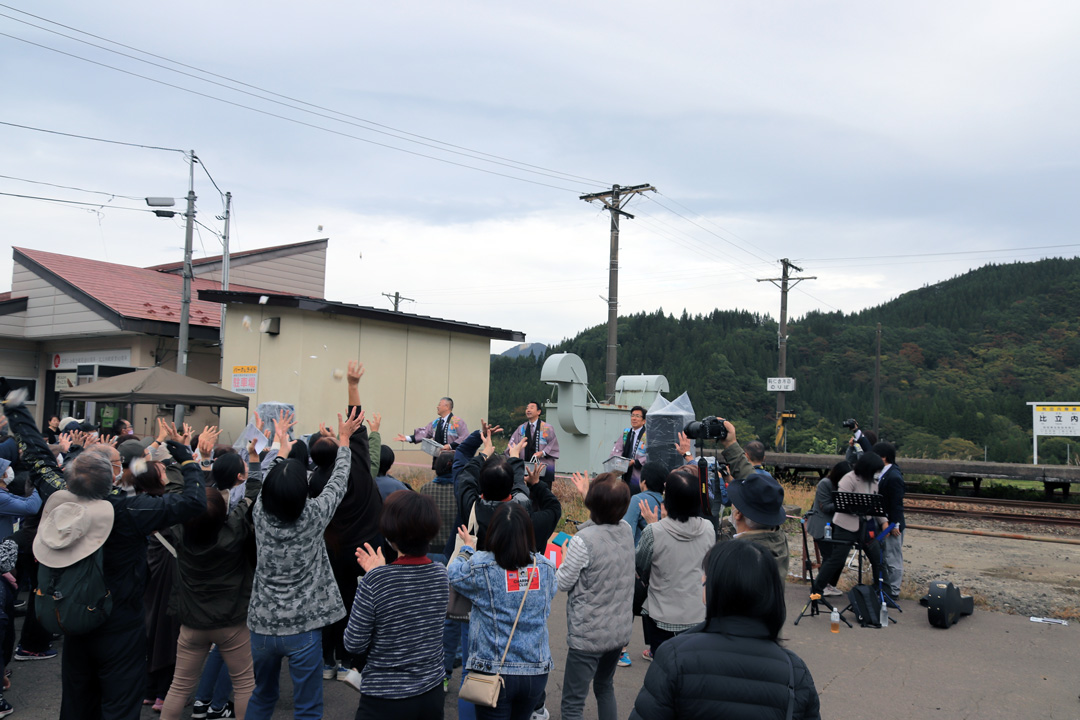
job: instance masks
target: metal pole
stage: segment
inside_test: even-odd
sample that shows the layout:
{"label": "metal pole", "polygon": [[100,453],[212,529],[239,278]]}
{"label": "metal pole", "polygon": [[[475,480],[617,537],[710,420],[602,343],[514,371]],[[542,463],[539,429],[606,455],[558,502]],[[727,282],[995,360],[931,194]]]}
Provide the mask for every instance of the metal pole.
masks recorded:
{"label": "metal pole", "polygon": [[607,349],[605,395],[608,403],[614,402],[617,371],[618,300],[617,302],[618,286],[619,214],[618,210],[620,202],[620,185],[613,185],[610,211],[611,217],[608,305]]}
{"label": "metal pole", "polygon": [[[195,156],[193,149],[190,156],[189,179],[189,191],[187,195],[187,204],[184,253],[182,302],[177,354],[177,374],[186,375],[187,370],[189,335],[189,322],[191,295],[192,266],[191,262],[196,198],[193,187]],[[183,403],[177,403],[174,412],[174,423],[179,427],[183,422],[186,408]]]}
{"label": "metal pole", "polygon": [[[231,192],[226,192],[225,197],[226,201],[224,217],[224,227],[222,237],[223,250],[221,284],[223,291],[227,291],[229,287],[229,270],[230,266],[229,233],[231,209]],[[224,352],[227,308],[227,304],[222,302],[221,309],[219,340],[219,350],[221,358],[221,366],[220,375],[222,386],[224,388]]]}
{"label": "metal pole", "polygon": [[880,380],[881,356],[881,323],[878,323],[876,333],[876,355],[874,385],[874,399],[873,412],[874,416],[873,427],[875,435],[880,439],[879,416]]}
{"label": "metal pole", "polygon": [[[781,260],[782,264],[780,321],[778,335],[778,348],[779,352],[778,369],[778,376],[782,378],[786,377],[787,316],[787,306],[789,271],[790,264],[787,258]],[[778,429],[783,431],[784,413],[786,405],[786,392],[777,392],[776,415]],[[775,448],[779,452],[786,452],[787,437],[786,432],[782,432],[782,447]]]}

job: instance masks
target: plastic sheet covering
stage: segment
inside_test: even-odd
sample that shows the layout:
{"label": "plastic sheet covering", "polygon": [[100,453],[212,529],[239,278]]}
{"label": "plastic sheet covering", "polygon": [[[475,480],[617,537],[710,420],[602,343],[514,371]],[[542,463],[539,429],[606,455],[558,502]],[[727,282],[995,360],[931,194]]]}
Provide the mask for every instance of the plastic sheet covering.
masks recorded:
{"label": "plastic sheet covering", "polygon": [[670,470],[682,465],[684,460],[677,451],[678,434],[684,430],[687,424],[696,419],[692,404],[687,394],[684,393],[671,402],[659,396],[648,410],[646,418],[646,435],[648,443],[648,462],[661,462]]}
{"label": "plastic sheet covering", "polygon": [[[281,410],[295,415],[295,406],[289,403],[273,402],[265,402],[259,404],[256,408],[255,412],[260,418],[263,424],[263,429],[271,429],[271,442],[273,439],[274,419],[278,418]],[[293,439],[293,433],[290,429],[290,439]]]}

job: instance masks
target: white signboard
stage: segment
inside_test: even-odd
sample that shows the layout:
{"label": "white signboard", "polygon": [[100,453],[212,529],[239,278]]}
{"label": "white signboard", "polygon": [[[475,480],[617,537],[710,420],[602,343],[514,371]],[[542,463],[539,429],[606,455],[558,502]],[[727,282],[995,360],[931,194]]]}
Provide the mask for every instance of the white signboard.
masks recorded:
{"label": "white signboard", "polygon": [[232,383],[231,390],[236,393],[255,395],[257,388],[257,379],[258,377],[256,365],[243,365],[241,366],[233,366],[232,371]]}
{"label": "white signboard", "polygon": [[57,372],[55,377],[54,388],[55,392],[62,392],[76,387],[78,381],[77,372]]}
{"label": "white signboard", "polygon": [[1033,437],[1034,445],[1033,460],[1034,464],[1038,464],[1038,436],[1080,436],[1080,403],[1027,403],[1032,407],[1033,415]]}
{"label": "white signboard", "polygon": [[790,392],[795,391],[796,385],[794,378],[786,377],[773,377],[767,379],[767,392]]}
{"label": "white signboard", "polygon": [[75,370],[80,365],[107,365],[125,367],[131,367],[131,348],[120,349],[53,353],[50,359],[50,369],[57,370]]}

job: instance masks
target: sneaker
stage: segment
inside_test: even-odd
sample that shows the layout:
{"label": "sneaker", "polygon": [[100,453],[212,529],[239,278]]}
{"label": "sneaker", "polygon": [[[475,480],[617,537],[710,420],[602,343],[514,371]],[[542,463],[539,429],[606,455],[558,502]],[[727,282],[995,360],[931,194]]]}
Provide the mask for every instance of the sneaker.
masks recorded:
{"label": "sneaker", "polygon": [[210,705],[209,701],[205,702],[195,699],[191,715],[192,720],[204,720],[207,716]]}
{"label": "sneaker", "polygon": [[50,647],[41,652],[35,652],[24,650],[19,644],[14,653],[14,661],[23,661],[53,659],[57,656],[57,651]]}
{"label": "sneaker", "polygon": [[323,669],[323,680],[330,680],[335,679],[338,669],[336,665],[328,664],[324,664]]}
{"label": "sneaker", "polygon": [[842,596],[843,592],[831,585],[827,585],[822,594],[826,596]]}
{"label": "sneaker", "polygon": [[164,699],[159,697],[160,698],[156,698],[152,705],[151,709],[155,712],[161,713],[164,703]]}
{"label": "sneaker", "polygon": [[530,720],[549,720],[550,716],[548,711],[545,706],[540,708],[539,710],[535,710],[532,714]]}
{"label": "sneaker", "polygon": [[227,702],[223,708],[219,710],[217,710],[210,708],[207,713],[207,720],[215,720],[219,718],[232,718],[236,717],[233,702]]}
{"label": "sneaker", "polygon": [[631,659],[628,653],[624,651],[618,660],[618,666],[625,667],[631,667],[632,663]]}
{"label": "sneaker", "polygon": [[336,669],[335,676],[337,680],[344,682],[346,679],[351,669],[347,667],[339,665]]}
{"label": "sneaker", "polygon": [[346,675],[342,680],[347,686],[359,692],[361,691],[361,679],[362,675],[361,672],[354,669],[349,669],[346,674]]}
{"label": "sneaker", "polygon": [[14,708],[4,699],[0,699],[0,718],[8,716],[14,712]]}
{"label": "sneaker", "polygon": [[651,649],[647,648],[642,653],[642,658],[648,661],[653,661],[653,655]]}

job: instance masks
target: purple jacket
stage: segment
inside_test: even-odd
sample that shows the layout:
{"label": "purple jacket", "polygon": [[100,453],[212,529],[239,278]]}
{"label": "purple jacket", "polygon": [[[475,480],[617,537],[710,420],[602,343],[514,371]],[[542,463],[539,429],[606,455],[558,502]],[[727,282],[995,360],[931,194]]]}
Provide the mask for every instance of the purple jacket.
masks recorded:
{"label": "purple jacket", "polygon": [[[454,447],[464,438],[468,436],[469,432],[465,421],[451,412],[447,417],[449,424],[446,433],[446,443]],[[415,429],[409,442],[418,443],[427,438],[434,439],[436,427],[440,419],[437,418],[429,424]]]}
{"label": "purple jacket", "polygon": [[[543,452],[542,460],[553,474],[555,467],[555,461],[559,456],[559,449],[558,440],[552,425],[538,419],[539,435],[537,442],[537,452]],[[528,423],[524,423],[515,430],[509,441],[510,444],[514,444],[526,437],[526,430]],[[527,462],[530,458],[521,457]]]}

